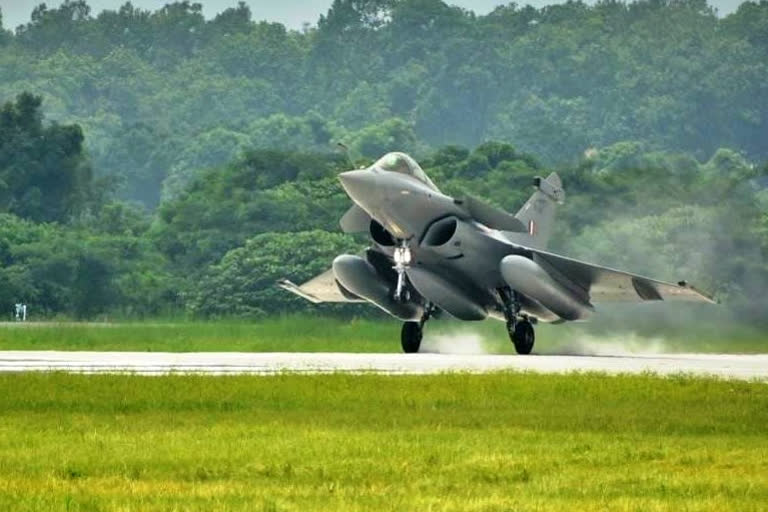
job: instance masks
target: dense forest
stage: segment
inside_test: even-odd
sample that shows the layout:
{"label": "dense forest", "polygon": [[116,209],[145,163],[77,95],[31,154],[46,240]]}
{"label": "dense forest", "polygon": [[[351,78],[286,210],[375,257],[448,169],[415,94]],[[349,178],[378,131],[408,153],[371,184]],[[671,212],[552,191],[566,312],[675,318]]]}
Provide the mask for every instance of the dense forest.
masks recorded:
{"label": "dense forest", "polygon": [[[115,11],[92,12],[85,0],[66,0],[59,8],[35,7],[26,25],[0,31],[0,311],[10,311],[12,303],[25,300],[35,314],[92,318],[104,315],[149,316],[171,314],[252,316],[307,308],[305,303],[274,287],[275,279],[287,276],[298,282],[325,269],[335,254],[356,249],[365,241],[341,234],[336,222],[349,205],[335,175],[395,149],[413,153],[433,180],[447,193],[471,192],[513,211],[529,196],[532,177],[557,169],[569,194],[552,247],[569,255],[674,280],[683,277],[710,291],[748,320],[768,317],[768,101],[768,1],[746,2],[734,14],[719,19],[704,0],[681,0],[573,2],[538,9],[508,4],[482,17],[436,0],[337,0],[317,24],[296,32],[279,24],[255,21],[243,2],[205,21],[200,4],[178,1],[151,13],[126,4]],[[349,156],[335,150],[337,141],[349,146]]]}

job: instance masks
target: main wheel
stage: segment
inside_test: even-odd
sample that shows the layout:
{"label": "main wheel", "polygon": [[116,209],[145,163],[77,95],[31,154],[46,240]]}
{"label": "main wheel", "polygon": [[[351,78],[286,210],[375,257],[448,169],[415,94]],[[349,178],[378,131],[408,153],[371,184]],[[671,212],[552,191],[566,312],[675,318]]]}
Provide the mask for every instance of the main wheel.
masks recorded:
{"label": "main wheel", "polygon": [[518,354],[525,355],[530,354],[534,345],[535,339],[535,334],[533,326],[528,320],[523,320],[516,323],[512,332],[510,332],[510,336],[513,343]]}
{"label": "main wheel", "polygon": [[402,348],[405,353],[417,353],[420,347],[423,333],[421,324],[418,322],[404,322],[401,332],[401,344]]}

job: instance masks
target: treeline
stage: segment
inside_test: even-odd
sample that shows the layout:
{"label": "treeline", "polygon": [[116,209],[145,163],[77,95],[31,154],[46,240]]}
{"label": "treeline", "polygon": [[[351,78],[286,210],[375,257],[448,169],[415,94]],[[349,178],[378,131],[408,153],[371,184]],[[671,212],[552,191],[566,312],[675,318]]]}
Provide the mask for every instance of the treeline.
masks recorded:
{"label": "treeline", "polygon": [[226,164],[250,149],[278,149],[285,152],[326,152],[333,141],[344,140],[356,158],[373,158],[392,148],[427,157],[448,143],[471,148],[490,140],[506,140],[548,165],[577,165],[589,148],[604,148],[626,141],[636,141],[644,150],[687,154],[705,162],[721,147],[727,147],[757,163],[768,158],[768,1],[744,2],[736,13],[720,19],[704,0],[599,1],[593,5],[572,1],[539,9],[508,4],[482,17],[438,0],[337,0],[316,25],[297,32],[276,23],[258,22],[243,2],[205,21],[201,5],[183,0],[150,12],[125,3],[120,9],[93,13],[85,0],[65,0],[58,8],[34,7],[29,22],[12,31],[0,29],[0,101],[8,101],[24,90],[44,97],[48,119],[82,126],[93,172],[123,199],[139,201],[152,210],[165,198],[176,199],[203,169]]}
{"label": "treeline", "polygon": [[[35,317],[63,314],[72,317],[187,315],[206,317],[241,315],[250,317],[315,307],[273,286],[278,278],[287,277],[299,282],[325,270],[336,254],[359,250],[366,241],[339,233],[338,220],[350,204],[335,177],[351,163],[339,153],[251,149],[226,164],[202,170],[172,198],[165,199],[155,213],[116,198],[109,183],[97,177],[85,152],[81,127],[44,121],[40,97],[24,94],[0,107],[0,187],[2,194],[0,221],[0,311],[10,311],[14,302],[26,301]],[[686,278],[713,293],[747,320],[764,321],[768,310],[764,295],[768,282],[768,165],[755,166],[734,150],[720,149],[703,162],[682,153],[653,151],[642,143],[622,142],[588,152],[578,162],[558,168],[567,189],[567,202],[560,213],[553,248],[566,254],[671,280]],[[550,171],[534,157],[505,142],[485,142],[472,150],[446,145],[420,159],[425,171],[448,194],[472,193],[514,212],[530,194],[532,178]],[[345,311],[374,312],[356,307]],[[371,162],[362,157],[356,164]]]}

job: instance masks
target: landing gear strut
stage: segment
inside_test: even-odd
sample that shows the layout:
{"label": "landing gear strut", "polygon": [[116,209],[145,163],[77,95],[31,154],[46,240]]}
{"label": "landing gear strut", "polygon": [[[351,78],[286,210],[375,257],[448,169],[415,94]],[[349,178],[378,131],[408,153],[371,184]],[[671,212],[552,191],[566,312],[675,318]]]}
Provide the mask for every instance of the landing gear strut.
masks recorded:
{"label": "landing gear strut", "polygon": [[393,256],[395,263],[394,269],[397,273],[397,279],[396,288],[394,294],[394,300],[397,302],[405,301],[409,300],[407,289],[405,287],[406,275],[406,271],[411,261],[412,256],[406,240],[401,240],[398,245],[394,250]]}
{"label": "landing gear strut", "polygon": [[435,306],[429,303],[425,306],[424,313],[419,321],[410,321],[403,324],[401,332],[401,345],[404,353],[417,353],[419,350],[423,335],[423,326],[436,310]]}
{"label": "landing gear strut", "polygon": [[504,311],[508,333],[517,353],[523,355],[530,354],[534,345],[535,339],[535,334],[532,322],[524,315],[520,314],[521,308],[520,301],[517,293],[507,288],[500,288],[498,291],[504,306]]}

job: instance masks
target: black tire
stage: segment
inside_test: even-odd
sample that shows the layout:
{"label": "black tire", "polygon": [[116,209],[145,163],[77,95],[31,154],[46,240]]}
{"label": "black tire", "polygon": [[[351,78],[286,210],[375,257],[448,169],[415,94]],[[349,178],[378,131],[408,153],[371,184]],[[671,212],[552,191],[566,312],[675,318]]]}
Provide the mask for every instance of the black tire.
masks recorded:
{"label": "black tire", "polygon": [[535,339],[535,334],[533,326],[528,320],[522,320],[524,321],[517,322],[513,330],[510,334],[512,341],[518,354],[525,355],[530,354],[534,345]]}
{"label": "black tire", "polygon": [[422,328],[419,322],[404,322],[401,332],[401,345],[404,353],[417,353],[419,350],[423,333]]}

